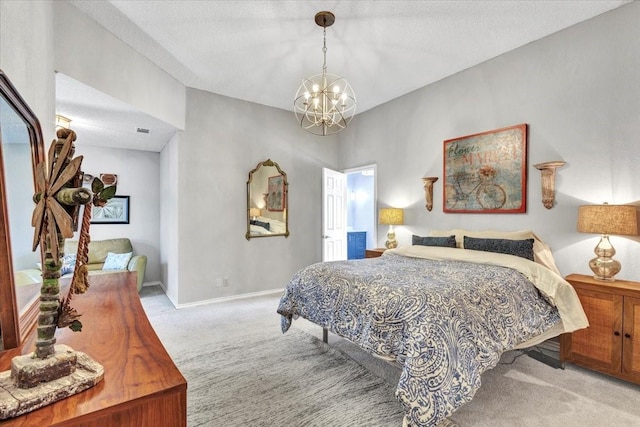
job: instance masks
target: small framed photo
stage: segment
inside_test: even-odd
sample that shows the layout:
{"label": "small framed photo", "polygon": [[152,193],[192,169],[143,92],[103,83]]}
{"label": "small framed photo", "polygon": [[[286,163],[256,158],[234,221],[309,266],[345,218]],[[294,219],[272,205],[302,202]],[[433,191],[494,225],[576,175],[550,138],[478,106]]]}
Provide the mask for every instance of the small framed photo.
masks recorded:
{"label": "small framed photo", "polygon": [[286,192],[285,186],[284,175],[277,175],[268,178],[268,185],[267,208],[268,211],[284,211],[285,207],[285,190]]}
{"label": "small framed photo", "polygon": [[102,207],[93,206],[91,224],[129,224],[129,220],[130,210],[129,206],[130,202],[130,196],[125,196],[117,195],[110,199],[109,199],[106,205]]}

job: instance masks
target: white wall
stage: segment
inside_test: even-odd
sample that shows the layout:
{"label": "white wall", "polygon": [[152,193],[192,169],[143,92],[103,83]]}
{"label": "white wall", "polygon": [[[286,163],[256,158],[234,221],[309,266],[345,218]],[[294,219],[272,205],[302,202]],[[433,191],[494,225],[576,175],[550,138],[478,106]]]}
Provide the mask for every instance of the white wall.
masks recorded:
{"label": "white wall", "polygon": [[[298,126],[292,113],[193,89],[187,89],[187,124],[178,144],[179,244],[179,304],[183,304],[233,295],[283,288],[298,269],[321,259],[320,237],[321,233],[320,211],[322,167],[337,168],[337,149],[335,137],[318,137],[307,133]],[[245,240],[247,205],[246,183],[249,171],[268,158],[276,162],[287,175],[289,184],[288,212],[290,236],[259,238]],[[228,278],[229,287],[214,287],[217,278]]]}
{"label": "white wall", "polygon": [[0,66],[32,110],[39,119],[42,128],[45,144],[54,134],[55,99],[54,95],[55,85],[54,75],[52,71],[54,58],[53,17],[53,3],[49,1],[14,1],[0,0]]}
{"label": "white wall", "polygon": [[146,151],[108,148],[85,145],[80,136],[76,142],[76,156],[83,155],[82,171],[97,177],[102,173],[112,173],[118,175],[117,188],[117,195],[130,195],[130,224],[92,224],[90,230],[91,240],[99,240],[125,237],[131,240],[135,254],[147,255],[148,259],[144,282],[156,282],[161,280],[160,245],[160,153]]}
{"label": "white wall", "polygon": [[161,259],[161,281],[167,295],[173,303],[177,305],[178,297],[178,269],[180,253],[178,245],[178,207],[179,203],[178,184],[178,146],[182,132],[178,132],[165,146],[160,154],[160,168],[161,172],[159,181],[160,187],[160,223],[161,249],[160,253]]}
{"label": "white wall", "polygon": [[185,89],[183,85],[164,71],[66,1],[55,1],[55,70],[63,73],[98,90],[130,105],[179,129],[184,129],[185,107]]}
{"label": "white wall", "polygon": [[[357,116],[349,128],[339,135],[339,156],[341,169],[375,161],[378,165],[378,204],[407,208],[404,225],[395,228],[400,244],[411,244],[411,234],[424,234],[433,229],[457,228],[514,230],[531,228],[552,247],[561,273],[590,273],[587,263],[598,240],[597,236],[576,233],[577,207],[582,204],[639,202],[640,198],[640,182],[637,172],[640,161],[640,33],[640,3],[634,2],[503,55]],[[442,157],[443,140],[522,123],[529,123],[527,214],[443,214],[442,209]],[[624,265],[619,277],[640,281],[640,238],[611,237],[618,252],[616,257]],[[541,204],[541,176],[534,164],[553,160],[563,160],[568,163],[557,171],[556,205],[549,211]],[[423,176],[439,176],[440,180],[434,185],[434,209],[428,213],[424,207]],[[378,240],[382,245],[385,230],[378,229]]]}
{"label": "white wall", "polygon": [[[377,162],[379,206],[407,207],[406,226],[396,227],[400,243],[409,244],[411,233],[424,234],[430,229],[454,227],[511,229],[532,228],[552,246],[562,273],[588,272],[587,264],[598,237],[575,233],[576,206],[585,203],[624,203],[640,200],[636,168],[640,161],[638,138],[640,122],[640,54],[640,4],[635,2],[504,55],[357,116],[348,129],[333,138],[313,137],[297,127],[290,113],[195,90],[185,91],[180,84],[65,2],[17,2],[0,0],[0,67],[7,72],[43,124],[45,141],[52,140],[55,97],[54,69],[64,73],[185,130],[170,143],[158,160],[163,215],[156,248],[162,254],[156,275],[164,280],[174,303],[180,304],[282,287],[299,267],[319,260],[321,167],[344,169]],[[529,123],[528,213],[505,215],[442,214],[440,180],[434,187],[435,206],[432,212],[425,211],[421,176],[442,175],[442,140],[519,123]],[[275,160],[288,175],[290,186],[290,236],[244,240],[247,172],[267,158]],[[540,202],[540,173],[531,165],[550,160],[564,160],[568,164],[557,172],[557,206],[547,211]],[[612,238],[624,267],[620,277],[640,279],[639,239]],[[229,278],[229,288],[215,288],[213,284],[218,276]],[[106,163],[91,166],[88,154],[84,170],[103,168]],[[378,228],[378,247],[383,243],[386,229]],[[162,90],[148,91],[149,83]]]}
{"label": "white wall", "polygon": [[[53,62],[53,8],[51,2],[43,1],[21,2],[0,0],[0,68],[7,76],[40,121],[45,143],[54,130],[53,120],[42,120],[54,116],[55,104],[53,93],[55,85],[54,76],[51,71]],[[5,145],[5,174],[8,184],[16,194],[8,194],[13,203],[15,197],[20,198],[9,206],[11,230],[13,258],[15,268],[33,268],[39,259],[38,254],[32,251],[33,229],[30,224],[34,205],[32,201],[34,190],[32,175],[30,171],[30,155],[24,152],[20,144],[10,144],[11,147]],[[16,190],[15,184],[21,185],[20,190]],[[20,155],[20,159],[16,160],[13,155]]]}

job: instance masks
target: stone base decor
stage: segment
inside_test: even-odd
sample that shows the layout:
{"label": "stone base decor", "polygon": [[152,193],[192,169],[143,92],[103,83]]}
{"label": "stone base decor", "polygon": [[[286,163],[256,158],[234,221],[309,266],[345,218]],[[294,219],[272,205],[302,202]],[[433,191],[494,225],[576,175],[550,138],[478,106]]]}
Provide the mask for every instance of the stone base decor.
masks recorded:
{"label": "stone base decor", "polygon": [[76,351],[65,345],[56,345],[54,354],[46,359],[34,358],[31,354],[15,357],[12,361],[12,370],[0,373],[0,419],[12,418],[50,404],[85,390],[95,385],[103,379],[104,373],[103,367],[83,352]]}

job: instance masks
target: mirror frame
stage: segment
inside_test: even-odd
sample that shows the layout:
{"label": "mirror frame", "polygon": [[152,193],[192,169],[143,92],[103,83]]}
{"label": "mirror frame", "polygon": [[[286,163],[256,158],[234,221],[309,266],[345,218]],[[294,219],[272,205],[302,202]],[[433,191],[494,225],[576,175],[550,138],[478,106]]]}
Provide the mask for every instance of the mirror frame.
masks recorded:
{"label": "mirror frame", "polygon": [[[0,308],[0,326],[2,330],[2,339],[5,350],[18,347],[36,323],[39,303],[37,298],[32,306],[27,308],[23,316],[19,316],[17,305],[13,263],[8,218],[8,208],[5,195],[5,170],[2,152],[2,146],[0,142],[0,195],[2,200],[0,204],[0,262]],[[37,117],[24,100],[4,72],[0,69],[0,95],[14,110],[19,117],[24,121],[28,131],[30,141],[33,181],[35,194],[35,166],[45,160],[44,145],[41,127]]]}
{"label": "mirror frame", "polygon": [[[278,164],[270,159],[264,161],[257,164],[255,168],[250,171],[247,183],[247,203],[246,220],[247,230],[245,236],[248,241],[252,238],[271,237],[284,236],[286,239],[289,235],[288,219],[289,215],[288,186],[287,174],[280,168]],[[253,178],[253,174],[257,172],[262,166],[267,167],[275,167],[280,175],[282,175],[283,179],[285,200],[284,204],[286,213],[284,218],[285,226],[285,232],[283,233],[259,235],[257,234],[251,234],[250,223],[251,219],[250,215],[251,197],[251,185]]]}

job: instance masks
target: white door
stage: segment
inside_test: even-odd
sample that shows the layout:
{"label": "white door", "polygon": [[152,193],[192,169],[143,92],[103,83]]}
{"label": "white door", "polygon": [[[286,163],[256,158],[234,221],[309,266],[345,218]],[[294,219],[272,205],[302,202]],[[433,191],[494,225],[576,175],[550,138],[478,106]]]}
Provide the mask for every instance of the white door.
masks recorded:
{"label": "white door", "polygon": [[323,249],[322,253],[323,257],[323,261],[346,260],[347,256],[346,209],[346,175],[342,173],[325,168],[323,168],[323,214],[322,218],[323,226],[322,243]]}

